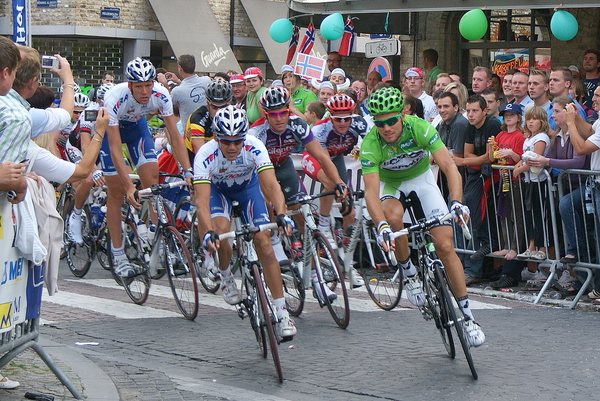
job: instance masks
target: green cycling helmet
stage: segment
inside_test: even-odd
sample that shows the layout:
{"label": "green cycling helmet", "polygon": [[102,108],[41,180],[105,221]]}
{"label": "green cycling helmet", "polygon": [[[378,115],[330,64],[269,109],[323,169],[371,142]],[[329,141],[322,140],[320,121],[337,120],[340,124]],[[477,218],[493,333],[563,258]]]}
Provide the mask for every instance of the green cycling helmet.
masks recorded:
{"label": "green cycling helmet", "polygon": [[377,90],[368,97],[368,107],[369,114],[373,116],[391,112],[401,112],[404,107],[404,100],[401,92],[398,88],[388,87]]}

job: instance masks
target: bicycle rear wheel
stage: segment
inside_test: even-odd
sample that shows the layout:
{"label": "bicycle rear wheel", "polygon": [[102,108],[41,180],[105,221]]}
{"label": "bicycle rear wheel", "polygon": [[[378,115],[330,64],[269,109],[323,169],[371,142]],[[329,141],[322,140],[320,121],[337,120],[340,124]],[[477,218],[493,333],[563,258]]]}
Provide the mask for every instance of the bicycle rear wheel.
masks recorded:
{"label": "bicycle rear wheel", "polygon": [[290,315],[297,317],[302,313],[304,305],[305,295],[305,291],[301,277],[296,265],[295,263],[290,266],[289,270],[283,271],[281,274],[283,282],[283,290],[287,309]]}
{"label": "bicycle rear wheel", "polygon": [[[74,276],[81,278],[86,275],[90,268],[95,256],[95,248],[91,225],[90,212],[89,206],[84,205],[81,215],[81,229],[83,242],[81,245],[68,240],[64,245],[68,267]],[[68,207],[65,211],[66,216],[70,216],[74,206],[74,202],[69,202]],[[68,217],[65,221],[65,231],[68,232]],[[68,239],[68,235],[66,235],[65,239]]]}
{"label": "bicycle rear wheel", "polygon": [[452,322],[462,347],[472,375],[474,379],[478,378],[473,359],[471,354],[466,332],[464,325],[465,317],[456,300],[455,296],[452,291],[448,278],[444,269],[440,264],[436,264],[435,269],[435,273],[443,299],[446,305],[450,321]]}
{"label": "bicycle rear wheel", "polygon": [[180,233],[176,230],[174,226],[166,226],[163,231],[167,265],[168,276],[173,295],[178,306],[184,317],[189,320],[194,320],[198,312],[198,288],[195,275],[195,269],[188,250]]}
{"label": "bicycle rear wheel", "polygon": [[403,277],[401,269],[392,263],[386,254],[382,252],[377,243],[377,237],[375,229],[372,225],[363,225],[360,236],[362,240],[357,243],[359,250],[359,259],[360,272],[364,280],[369,295],[376,305],[384,310],[392,310],[397,306],[400,300],[402,291],[402,281]]}
{"label": "bicycle rear wheel", "polygon": [[[324,301],[332,316],[336,324],[341,328],[345,328],[349,325],[350,314],[348,296],[344,278],[337,254],[333,250],[328,241],[322,233],[317,231],[313,233],[313,243],[314,247],[313,256],[313,263],[317,263],[321,267],[316,269],[319,282],[321,286],[321,293],[325,293],[324,287],[326,286],[337,295],[333,301],[328,297],[324,297]],[[318,260],[314,260],[314,255],[318,256]]]}
{"label": "bicycle rear wheel", "polygon": [[217,272],[213,272],[205,265],[204,254],[202,247],[202,241],[198,232],[197,217],[194,213],[190,225],[190,233],[188,241],[191,252],[194,267],[196,272],[196,276],[200,281],[205,290],[210,293],[215,293],[220,287],[220,278]]}
{"label": "bicycle rear wheel", "polygon": [[448,305],[441,289],[442,284],[436,279],[432,277],[426,272],[427,277],[422,277],[423,287],[426,297],[426,304],[424,308],[424,317],[433,319],[442,339],[444,345],[449,356],[454,359],[456,354],[454,340],[452,334],[452,320],[449,315]]}
{"label": "bicycle rear wheel", "polygon": [[96,243],[96,254],[98,261],[102,267],[106,270],[111,270],[108,256],[109,254],[108,248],[110,247],[110,243],[111,242],[107,241],[108,235],[108,228],[105,217],[103,222],[99,230],[98,237]]}
{"label": "bicycle rear wheel", "polygon": [[283,381],[283,373],[280,359],[278,349],[279,340],[276,335],[275,328],[275,323],[276,319],[273,312],[272,314],[270,305],[269,307],[269,302],[259,266],[255,262],[251,267],[254,278],[255,287],[257,291],[257,307],[260,314],[261,327],[264,327],[268,337],[270,350],[277,374],[278,380],[281,384]]}

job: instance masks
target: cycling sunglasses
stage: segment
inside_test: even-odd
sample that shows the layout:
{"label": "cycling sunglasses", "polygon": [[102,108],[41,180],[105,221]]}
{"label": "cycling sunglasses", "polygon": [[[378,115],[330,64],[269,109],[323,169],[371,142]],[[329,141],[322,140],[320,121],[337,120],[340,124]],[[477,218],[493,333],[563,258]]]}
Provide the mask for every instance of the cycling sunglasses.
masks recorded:
{"label": "cycling sunglasses", "polygon": [[275,118],[284,116],[288,114],[289,114],[290,109],[287,109],[283,110],[275,112],[271,112],[267,111],[266,114],[270,117]]}
{"label": "cycling sunglasses", "polygon": [[212,103],[208,103],[209,107],[211,107],[216,110],[221,109],[229,105],[228,103],[227,103],[221,105],[217,105]]}
{"label": "cycling sunglasses", "polygon": [[238,146],[244,142],[245,137],[240,138],[236,139],[231,139],[227,137],[217,136],[218,140],[227,142],[226,145],[228,146],[232,144],[236,146]]}
{"label": "cycling sunglasses", "polygon": [[337,123],[344,122],[348,122],[352,120],[352,116],[331,116],[331,119]]}
{"label": "cycling sunglasses", "polygon": [[385,125],[392,126],[396,124],[402,115],[401,113],[397,115],[384,120],[378,120],[374,119],[373,122],[377,128],[383,128]]}

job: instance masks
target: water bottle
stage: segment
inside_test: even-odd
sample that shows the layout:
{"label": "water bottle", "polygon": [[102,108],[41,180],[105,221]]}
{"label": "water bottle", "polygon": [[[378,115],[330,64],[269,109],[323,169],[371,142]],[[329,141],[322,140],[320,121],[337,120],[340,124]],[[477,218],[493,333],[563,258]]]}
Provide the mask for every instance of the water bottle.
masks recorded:
{"label": "water bottle", "polygon": [[92,227],[95,228],[99,228],[101,224],[100,213],[101,213],[100,206],[98,203],[94,202],[91,207],[91,215]]}
{"label": "water bottle", "polygon": [[105,216],[107,211],[107,207],[104,205],[100,207],[100,211],[98,217],[99,217],[100,225],[104,219]]}
{"label": "water bottle", "polygon": [[148,229],[144,221],[140,220],[137,224],[137,229],[139,238],[143,241],[143,242],[146,247],[149,243],[149,238]]}

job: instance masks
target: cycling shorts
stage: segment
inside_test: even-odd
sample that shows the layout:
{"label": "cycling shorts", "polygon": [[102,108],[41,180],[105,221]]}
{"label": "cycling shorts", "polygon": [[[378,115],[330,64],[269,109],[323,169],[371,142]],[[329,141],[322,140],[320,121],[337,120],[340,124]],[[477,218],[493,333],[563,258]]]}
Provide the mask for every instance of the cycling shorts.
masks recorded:
{"label": "cycling shorts", "polygon": [[[127,146],[132,162],[137,170],[142,165],[150,162],[157,163],[157,157],[154,146],[154,143],[145,118],[141,118],[137,123],[122,121],[119,122],[119,127],[122,143]],[[111,158],[107,135],[105,135],[100,152],[100,166],[106,176],[113,176],[118,174]],[[119,157],[123,157],[120,153]]]}
{"label": "cycling shorts", "polygon": [[274,166],[275,173],[277,181],[279,182],[286,202],[295,201],[299,193],[306,193],[304,186],[300,180],[297,172],[295,169],[293,161],[291,157],[288,157],[285,161],[280,164]]}
{"label": "cycling shorts", "polygon": [[[318,161],[311,155],[306,151],[304,151],[302,157],[302,165],[303,171],[313,179],[313,180],[318,181],[317,176],[318,172],[322,170],[322,169]],[[337,170],[340,177],[344,183],[348,184],[348,176],[344,158],[344,154],[338,154],[331,159]]]}
{"label": "cycling shorts", "polygon": [[249,224],[252,228],[270,222],[269,216],[264,198],[261,192],[258,180],[252,180],[247,187],[240,191],[232,192],[227,192],[223,191],[215,185],[211,183],[210,207],[211,218],[218,217],[226,217],[229,221],[232,213],[232,201],[238,201],[243,223]]}
{"label": "cycling shorts", "polygon": [[414,191],[417,195],[419,199],[426,219],[438,218],[447,214],[449,210],[437,184],[432,172],[429,168],[426,172],[412,179],[401,182],[399,187],[382,181],[380,184],[380,197],[381,201],[388,199],[400,199],[401,195],[407,196]]}

